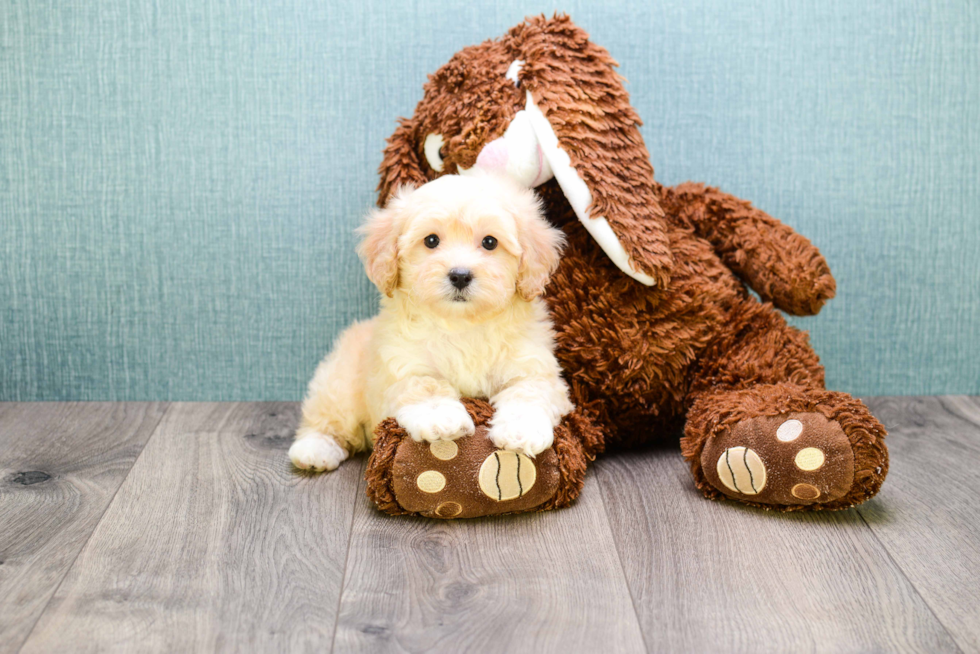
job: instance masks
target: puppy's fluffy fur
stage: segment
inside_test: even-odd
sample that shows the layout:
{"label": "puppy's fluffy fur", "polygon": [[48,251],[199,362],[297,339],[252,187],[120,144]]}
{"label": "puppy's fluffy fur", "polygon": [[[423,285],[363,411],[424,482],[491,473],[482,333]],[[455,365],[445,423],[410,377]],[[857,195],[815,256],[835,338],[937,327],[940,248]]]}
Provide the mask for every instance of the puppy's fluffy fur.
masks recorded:
{"label": "puppy's fluffy fur", "polygon": [[[379,316],[346,329],[318,367],[303,405],[302,420],[289,454],[293,464],[302,469],[332,470],[353,453],[371,448],[374,426],[390,415],[417,441],[449,440],[474,433],[474,424],[460,401],[460,396],[487,397],[496,410],[488,435],[497,447],[536,455],[552,445],[554,428],[572,406],[553,351],[553,334],[546,307],[539,297],[558,262],[563,236],[544,219],[536,195],[506,179],[484,175],[466,176],[446,175],[417,189],[401,188],[383,210],[374,211],[361,231],[364,237],[359,251],[371,280],[383,293]],[[449,275],[468,272],[473,279],[461,289],[454,285]]]}

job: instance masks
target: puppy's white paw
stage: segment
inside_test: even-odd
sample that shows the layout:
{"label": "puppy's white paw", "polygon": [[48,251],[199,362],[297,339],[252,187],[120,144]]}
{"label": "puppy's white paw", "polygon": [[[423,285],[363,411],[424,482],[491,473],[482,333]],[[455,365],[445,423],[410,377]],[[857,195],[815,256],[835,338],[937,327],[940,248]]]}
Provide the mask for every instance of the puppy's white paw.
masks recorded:
{"label": "puppy's white paw", "polygon": [[490,439],[498,448],[521,452],[532,457],[551,447],[554,439],[554,430],[551,419],[547,411],[533,404],[511,404],[498,407],[492,420],[488,435]]}
{"label": "puppy's white paw", "polygon": [[289,450],[289,456],[293,464],[299,469],[317,471],[331,471],[337,468],[349,456],[346,450],[339,445],[332,437],[317,434],[304,436],[293,443]]}
{"label": "puppy's white paw", "polygon": [[452,440],[473,434],[475,430],[474,423],[461,402],[444,398],[434,398],[423,402],[403,407],[396,412],[395,418],[415,441],[425,441]]}

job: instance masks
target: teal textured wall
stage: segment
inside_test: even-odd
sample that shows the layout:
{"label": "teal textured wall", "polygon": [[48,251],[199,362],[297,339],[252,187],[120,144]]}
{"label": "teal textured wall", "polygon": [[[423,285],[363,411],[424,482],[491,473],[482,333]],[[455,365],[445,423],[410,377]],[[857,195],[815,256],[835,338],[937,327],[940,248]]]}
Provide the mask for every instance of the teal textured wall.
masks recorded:
{"label": "teal textured wall", "polygon": [[411,114],[426,76],[461,47],[499,34],[527,14],[565,9],[621,62],[660,181],[703,180],[748,199],[805,233],[824,251],[839,281],[839,296],[816,318],[795,321],[812,335],[833,387],[861,394],[980,393],[980,2],[655,0],[630,4],[610,1],[454,3],[290,0],[11,0],[0,5],[0,399],[299,399],[318,359],[349,320],[372,314],[376,299],[355,258],[353,228],[372,201],[380,152],[397,116]]}

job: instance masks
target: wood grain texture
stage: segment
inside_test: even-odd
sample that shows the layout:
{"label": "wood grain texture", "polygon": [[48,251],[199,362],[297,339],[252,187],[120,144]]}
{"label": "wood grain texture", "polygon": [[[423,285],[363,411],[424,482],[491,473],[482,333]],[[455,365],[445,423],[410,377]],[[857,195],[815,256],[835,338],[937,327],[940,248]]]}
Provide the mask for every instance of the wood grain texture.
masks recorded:
{"label": "wood grain texture", "polygon": [[80,651],[274,651],[326,649],[332,637],[361,462],[356,461],[327,476],[305,476],[293,471],[285,454],[299,413],[296,404],[179,404],[173,405],[25,644],[23,652]]}
{"label": "wood grain texture", "polygon": [[689,472],[676,447],[613,455],[598,462],[597,471],[619,552],[650,651],[691,652],[716,651],[766,652],[813,651],[956,651],[956,645],[856,512],[783,514],[766,512],[729,502],[710,502],[694,489]]}
{"label": "wood grain texture", "polygon": [[958,397],[899,397],[873,399],[869,405],[889,431],[891,465],[888,479],[880,495],[861,507],[859,511],[892,559],[902,570],[963,651],[980,651],[980,470],[980,398]]}
{"label": "wood grain texture", "polygon": [[510,653],[560,651],[975,651],[980,648],[980,509],[975,499],[980,482],[980,398],[876,398],[868,403],[890,430],[891,473],[880,495],[857,510],[835,513],[777,515],[700,497],[676,448],[622,453],[599,459],[576,506],[557,512],[452,522],[391,517],[378,513],[363,495],[363,460],[350,462],[331,475],[307,476],[292,472],[285,455],[298,414],[297,404],[179,404],[170,406],[135,404],[0,404],[0,653],[64,651],[506,651]]}
{"label": "wood grain texture", "polygon": [[334,648],[337,652],[644,652],[641,635],[605,516],[600,494],[594,480],[588,481],[576,506],[559,511],[463,521],[440,521],[391,517],[378,513],[364,497],[356,507],[350,554]]}
{"label": "wood grain texture", "polygon": [[165,403],[89,404],[57,404],[21,403],[0,405],[0,654],[18,650],[95,527],[164,413]]}

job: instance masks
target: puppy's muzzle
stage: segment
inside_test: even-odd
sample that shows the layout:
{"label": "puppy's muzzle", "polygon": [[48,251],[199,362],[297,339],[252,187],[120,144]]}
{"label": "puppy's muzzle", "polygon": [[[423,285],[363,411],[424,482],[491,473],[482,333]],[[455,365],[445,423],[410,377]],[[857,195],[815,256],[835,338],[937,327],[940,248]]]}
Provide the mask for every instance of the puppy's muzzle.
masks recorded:
{"label": "puppy's muzzle", "polygon": [[449,271],[448,276],[450,282],[457,290],[462,291],[472,282],[473,278],[472,272],[470,270],[458,268],[454,268]]}

